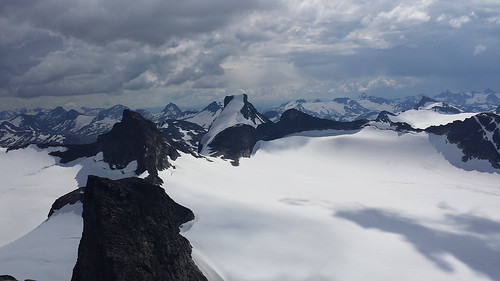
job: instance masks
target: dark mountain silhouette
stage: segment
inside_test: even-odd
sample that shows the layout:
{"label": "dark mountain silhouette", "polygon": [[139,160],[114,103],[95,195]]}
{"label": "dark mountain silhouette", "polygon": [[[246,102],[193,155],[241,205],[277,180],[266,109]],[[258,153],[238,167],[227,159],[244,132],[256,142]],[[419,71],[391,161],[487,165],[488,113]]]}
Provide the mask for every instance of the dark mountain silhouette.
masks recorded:
{"label": "dark mountain silhouette", "polygon": [[228,128],[219,133],[211,142],[210,147],[214,152],[213,156],[221,156],[233,160],[233,164],[237,165],[239,157],[249,157],[257,141],[261,140],[268,141],[280,138],[287,135],[304,131],[315,130],[335,129],[340,130],[358,130],[367,124],[368,120],[359,120],[351,122],[341,122],[330,120],[322,119],[310,116],[295,109],[290,109],[282,114],[280,121],[273,123],[272,122],[260,124],[257,128],[247,125],[239,125]]}
{"label": "dark mountain silhouette", "polygon": [[161,179],[158,176],[158,170],[162,170],[171,166],[168,160],[169,157],[174,160],[180,155],[177,149],[186,150],[184,147],[177,145],[166,140],[153,122],[147,120],[137,113],[127,109],[123,113],[122,121],[114,125],[111,131],[98,137],[95,143],[79,145],[68,145],[66,151],[53,152],[52,155],[60,157],[62,163],[67,163],[81,157],[89,157],[95,155],[101,151],[103,152],[104,161],[108,163],[110,168],[117,169],[125,168],[132,161],[137,161],[137,165],[136,174],[139,175],[146,171],[149,173],[148,180],[154,183],[160,183]]}

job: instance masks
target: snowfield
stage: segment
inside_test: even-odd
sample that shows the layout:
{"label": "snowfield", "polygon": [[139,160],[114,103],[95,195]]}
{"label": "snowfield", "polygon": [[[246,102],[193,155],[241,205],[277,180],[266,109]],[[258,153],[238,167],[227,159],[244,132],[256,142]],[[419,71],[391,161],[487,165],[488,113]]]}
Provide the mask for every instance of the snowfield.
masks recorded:
{"label": "snowfield", "polygon": [[[197,219],[182,226],[182,233],[193,246],[193,257],[211,281],[355,280],[386,281],[500,280],[500,176],[484,161],[461,162],[459,149],[445,141],[444,137],[420,133],[403,133],[367,127],[358,131],[315,131],[296,134],[277,140],[257,143],[251,158],[242,158],[238,167],[218,158],[209,158],[212,162],[184,154],[174,162],[175,168],[159,172],[167,193],[177,202],[193,210]],[[44,150],[29,147],[6,153],[0,150],[0,160],[2,180],[0,184],[0,273],[43,281],[69,280],[76,260],[78,244],[82,229],[81,205],[77,204],[65,207],[46,220],[51,205],[56,198],[84,184],[88,174],[117,178],[131,176],[137,165],[134,161],[123,171],[110,170],[102,160],[102,155],[61,165]]]}
{"label": "snowfield", "polygon": [[[325,131],[304,133],[269,142],[260,142],[251,159],[241,159],[239,168],[215,158],[213,163],[185,155],[176,161],[176,169],[160,172],[168,194],[178,202],[192,209],[197,217],[196,222],[184,234],[194,246],[195,255],[199,255],[225,280],[435,280],[500,280],[500,174],[466,171],[451,164],[438,150],[445,151],[448,157],[459,150],[439,139],[424,133],[399,135],[395,132],[366,128],[358,132]],[[483,164],[479,161],[470,165]]]}
{"label": "snowfield", "polygon": [[81,202],[73,205],[68,205],[57,211],[48,219],[32,231],[19,239],[1,248],[0,249],[0,274],[8,274],[13,276],[20,280],[31,279],[35,278],[40,281],[59,280],[71,280],[72,272],[73,268],[76,263],[79,243],[82,235],[83,228],[82,207]]}
{"label": "snowfield", "polygon": [[61,196],[77,188],[78,186],[75,176],[80,170],[81,166],[71,166],[63,167],[56,164],[56,159],[48,155],[48,151],[39,149],[35,146],[30,146],[24,149],[15,150],[7,152],[5,148],[0,148],[0,165],[1,169],[0,196],[0,247],[18,238],[32,230],[45,220],[54,201]]}
{"label": "snowfield", "polygon": [[448,124],[458,120],[462,121],[473,116],[478,113],[469,113],[449,114],[445,114],[437,112],[430,110],[409,110],[402,112],[395,116],[388,116],[392,122],[403,122],[407,123],[416,129],[425,129],[431,126],[436,126]]}

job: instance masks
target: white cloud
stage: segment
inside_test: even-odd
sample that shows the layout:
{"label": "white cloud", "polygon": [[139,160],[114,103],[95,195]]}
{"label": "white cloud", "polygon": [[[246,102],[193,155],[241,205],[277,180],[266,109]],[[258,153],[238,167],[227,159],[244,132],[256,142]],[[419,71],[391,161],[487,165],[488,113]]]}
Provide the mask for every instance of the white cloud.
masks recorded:
{"label": "white cloud", "polygon": [[476,55],[478,55],[482,53],[486,50],[486,46],[484,45],[476,45],[474,49],[474,50],[473,54]]}
{"label": "white cloud", "polygon": [[487,21],[490,23],[496,24],[500,24],[500,14],[499,16],[495,16],[487,18]]}
{"label": "white cloud", "polygon": [[357,92],[361,93],[379,88],[394,89],[401,89],[414,84],[417,82],[417,79],[410,77],[404,77],[396,78],[383,76],[380,76],[342,84],[337,88],[342,92]]}
{"label": "white cloud", "polygon": [[452,18],[449,22],[450,25],[455,28],[459,28],[464,24],[470,22],[470,20],[469,16],[462,16],[458,18]]}
{"label": "white cloud", "polygon": [[403,4],[405,3],[400,4],[388,12],[382,12],[377,15],[377,18],[383,21],[388,21],[400,23],[411,23],[426,22],[430,20],[430,17],[427,12],[427,6],[433,1],[419,1],[421,2],[416,2],[411,5]]}
{"label": "white cloud", "polygon": [[445,14],[444,13],[440,14],[437,18],[436,21],[441,22],[442,22],[448,19],[448,16]]}

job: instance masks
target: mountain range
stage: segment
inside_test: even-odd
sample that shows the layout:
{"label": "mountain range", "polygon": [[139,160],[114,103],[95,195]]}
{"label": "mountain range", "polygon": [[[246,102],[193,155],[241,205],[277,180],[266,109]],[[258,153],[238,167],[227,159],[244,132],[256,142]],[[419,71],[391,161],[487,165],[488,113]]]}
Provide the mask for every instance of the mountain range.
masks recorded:
{"label": "mountain range", "polygon": [[[47,280],[293,280],[500,280],[498,238],[500,231],[498,182],[500,178],[500,120],[494,92],[464,94],[452,104],[445,93],[433,98],[424,96],[395,101],[361,95],[357,100],[297,102],[274,111],[279,117],[259,113],[246,95],[227,96],[222,103],[214,102],[199,112],[184,112],[172,103],[156,114],[117,106],[107,109],[63,110],[36,110],[35,114],[3,112],[5,128],[24,130],[25,135],[12,130],[5,139],[16,145],[0,150],[3,183],[0,187],[0,224],[6,226],[0,237],[0,277],[4,280],[26,279]],[[319,117],[312,113],[322,114],[339,104],[352,116],[343,121]],[[84,138],[84,131],[95,137]]]}
{"label": "mountain range", "polygon": [[[276,122],[285,111],[292,108],[315,117],[338,121],[349,121],[365,119],[374,121],[382,111],[390,112],[395,114],[418,108],[423,109],[423,103],[431,101],[426,108],[444,113],[475,112],[494,112],[500,104],[500,95],[489,89],[482,92],[444,92],[432,98],[424,96],[416,96],[394,99],[388,99],[370,96],[363,94],[356,99],[346,98],[337,98],[330,101],[315,100],[311,101],[302,100],[292,101],[267,109],[259,118]],[[38,108],[30,110],[25,109],[11,110],[0,112],[0,146],[7,147],[23,146],[29,144],[78,144],[94,142],[99,135],[107,132],[120,120],[123,110],[128,108],[122,105],[117,105],[107,109],[97,108],[82,108],[78,111],[74,110],[66,110],[61,107],[49,110]],[[224,107],[223,103],[214,101],[200,111],[183,111],[176,105],[170,102],[160,113],[152,113],[145,110],[136,110],[147,119],[153,121],[169,139],[184,143],[192,148],[196,148],[218,115],[220,115]]]}

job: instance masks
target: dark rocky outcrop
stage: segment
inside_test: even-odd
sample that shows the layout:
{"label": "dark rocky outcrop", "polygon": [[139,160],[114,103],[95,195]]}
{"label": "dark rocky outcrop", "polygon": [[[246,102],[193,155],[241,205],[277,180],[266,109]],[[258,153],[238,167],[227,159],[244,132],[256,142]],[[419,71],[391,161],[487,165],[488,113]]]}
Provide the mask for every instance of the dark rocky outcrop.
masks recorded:
{"label": "dark rocky outcrop", "polygon": [[350,122],[342,122],[317,118],[306,114],[295,109],[291,109],[284,112],[278,122],[274,123],[270,122],[261,124],[256,128],[248,125],[239,125],[228,128],[219,133],[210,144],[210,148],[214,151],[214,156],[221,156],[225,158],[233,160],[233,164],[237,165],[239,157],[249,157],[257,141],[261,140],[268,141],[280,138],[287,135],[304,131],[333,129],[342,130],[356,130],[361,128],[369,122],[366,120],[358,120]]}
{"label": "dark rocky outcrop", "polygon": [[500,116],[492,113],[480,113],[478,115],[468,118],[463,121],[455,121],[449,124],[438,126],[432,126],[426,129],[427,132],[439,135],[446,135],[447,139],[450,143],[456,144],[458,148],[460,148],[464,154],[461,160],[465,162],[471,159],[479,159],[488,160],[495,169],[500,169],[500,155],[499,151],[500,145]]}
{"label": "dark rocky outcrop", "polygon": [[17,281],[17,279],[12,276],[8,275],[0,275],[0,281]]}
{"label": "dark rocky outcrop", "polygon": [[350,122],[342,122],[318,118],[309,115],[301,112],[295,109],[291,109],[284,112],[278,122],[261,124],[257,129],[259,133],[260,139],[265,141],[277,139],[289,134],[295,133],[303,131],[332,129],[341,130],[356,130],[361,128],[368,123],[368,120],[358,120]]}
{"label": "dark rocky outcrop", "polygon": [[233,160],[232,165],[238,165],[240,157],[250,157],[254,146],[260,139],[259,132],[253,127],[249,125],[236,125],[238,126],[229,127],[218,134],[211,143],[210,146],[214,151],[213,156],[221,156],[224,158]]}
{"label": "dark rocky outcrop", "polygon": [[73,271],[72,281],[155,280],[169,280],[184,281],[207,280],[191,259],[191,247],[188,241],[179,234],[179,226],[188,221],[194,219],[193,213],[188,209],[174,202],[161,187],[149,183],[139,178],[128,178],[115,181],[94,176],[89,176],[83,199],[83,217],[84,223],[83,232],[78,251],[78,259]]}
{"label": "dark rocky outcrop", "polygon": [[[10,275],[0,275],[0,281],[19,281],[16,278]],[[37,280],[30,279],[26,279],[23,281],[35,281]]]}
{"label": "dark rocky outcrop", "polygon": [[[271,122],[268,118],[258,112],[254,106],[249,102],[248,101],[248,96],[244,93],[243,96],[244,105],[240,111],[245,118],[252,121],[257,124],[259,122],[256,120],[260,120],[262,122],[267,123]],[[226,106],[226,99],[224,102]]]}
{"label": "dark rocky outcrop", "polygon": [[136,160],[138,165],[135,172],[139,175],[146,171],[149,173],[148,180],[154,183],[161,183],[161,179],[158,176],[158,170],[162,170],[171,166],[167,158],[174,160],[180,155],[177,149],[186,150],[187,148],[179,146],[166,140],[153,122],[147,120],[137,113],[127,109],[124,109],[123,114],[122,121],[114,125],[111,131],[98,137],[95,143],[80,145],[69,145],[67,150],[63,152],[59,151],[50,154],[60,157],[62,163],[67,163],[81,157],[89,157],[95,155],[102,150],[104,161],[108,163],[111,168],[116,169],[121,169],[125,167],[132,161]]}
{"label": "dark rocky outcrop", "polygon": [[397,115],[388,111],[383,110],[383,111],[380,112],[375,120],[375,121],[380,122],[391,122],[390,116],[395,116]]}
{"label": "dark rocky outcrop", "polygon": [[55,201],[52,205],[48,215],[48,217],[51,217],[54,212],[60,209],[69,204],[74,204],[78,202],[82,202],[84,189],[83,188],[79,188],[66,194],[62,196],[55,200]]}

